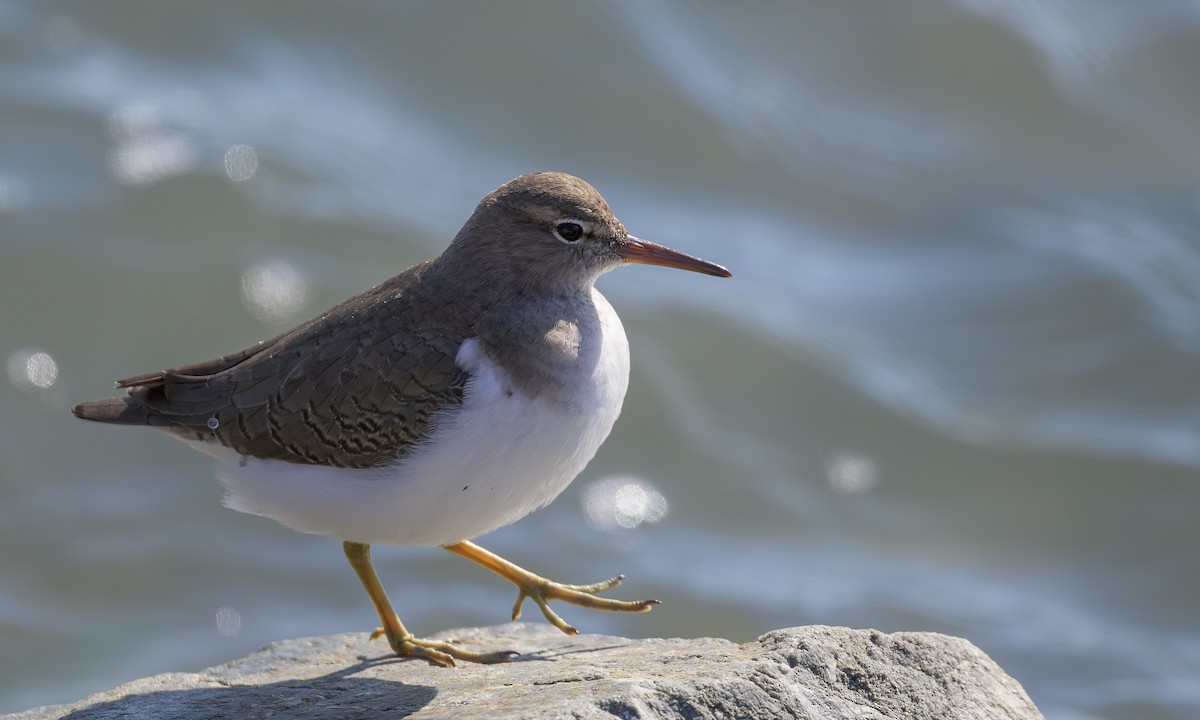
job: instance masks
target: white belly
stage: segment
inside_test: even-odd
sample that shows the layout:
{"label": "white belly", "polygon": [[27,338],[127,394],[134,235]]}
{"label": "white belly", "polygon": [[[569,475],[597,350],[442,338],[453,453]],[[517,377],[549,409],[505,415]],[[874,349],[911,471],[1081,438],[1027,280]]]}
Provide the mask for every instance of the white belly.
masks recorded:
{"label": "white belly", "polygon": [[295,530],[359,542],[407,545],[443,545],[472,538],[513,522],[554,500],[583,469],[608,435],[620,411],[628,381],[629,361],[627,340],[618,317],[600,293],[593,291],[602,339],[598,362],[566,385],[567,393],[532,397],[519,391],[510,393],[504,370],[491,361],[474,338],[465,341],[456,362],[470,373],[463,404],[439,419],[433,434],[394,466],[364,469],[347,469],[241,457],[211,446],[200,447],[222,459],[216,474],[228,491],[226,504],[234,510],[268,516]]}

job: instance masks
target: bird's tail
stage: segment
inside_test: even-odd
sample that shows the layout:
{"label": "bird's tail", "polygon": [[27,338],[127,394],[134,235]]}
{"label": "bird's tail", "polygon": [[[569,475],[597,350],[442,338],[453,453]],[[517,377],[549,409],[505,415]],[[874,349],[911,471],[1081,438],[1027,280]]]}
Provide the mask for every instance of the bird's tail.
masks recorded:
{"label": "bird's tail", "polygon": [[153,424],[150,415],[143,406],[138,403],[129,395],[89,401],[72,406],[72,412],[76,417],[87,420],[107,423],[127,425],[148,425]]}

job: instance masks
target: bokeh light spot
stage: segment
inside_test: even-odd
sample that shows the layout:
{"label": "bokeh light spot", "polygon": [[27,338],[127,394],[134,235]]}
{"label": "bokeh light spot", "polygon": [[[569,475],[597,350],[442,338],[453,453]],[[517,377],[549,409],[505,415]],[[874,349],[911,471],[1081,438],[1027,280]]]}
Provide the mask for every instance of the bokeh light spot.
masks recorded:
{"label": "bokeh light spot", "polygon": [[242,274],[241,285],[243,304],[252,315],[263,322],[272,323],[293,318],[302,310],[308,300],[308,288],[303,276],[294,266],[283,260],[273,260],[247,268]]}
{"label": "bokeh light spot", "polygon": [[49,354],[41,351],[27,350],[18,350],[10,355],[7,364],[7,372],[11,383],[18,388],[29,391],[49,388],[54,384],[58,377],[59,370],[57,364]]}
{"label": "bokeh light spot", "polygon": [[189,136],[166,128],[161,110],[156,106],[146,103],[136,103],[119,108],[110,115],[108,126],[109,134],[117,144],[109,156],[110,171],[116,181],[128,186],[148,186],[168,178],[185,174],[196,166],[199,156],[195,141]]}
{"label": "bokeh light spot", "polygon": [[235,182],[242,182],[248,180],[256,173],[258,166],[258,159],[255,151],[250,145],[240,144],[232,147],[226,152],[224,159],[224,165],[227,176]]}
{"label": "bokeh light spot", "polygon": [[651,484],[638,478],[617,476],[600,479],[592,483],[584,490],[582,502],[586,521],[595,529],[611,532],[633,529],[644,523],[657,523],[664,518],[669,507],[666,498]]}
{"label": "bokeh light spot", "polygon": [[862,454],[844,453],[835,456],[827,465],[826,472],[827,483],[834,492],[841,494],[864,494],[873,490],[878,482],[878,468],[874,460]]}

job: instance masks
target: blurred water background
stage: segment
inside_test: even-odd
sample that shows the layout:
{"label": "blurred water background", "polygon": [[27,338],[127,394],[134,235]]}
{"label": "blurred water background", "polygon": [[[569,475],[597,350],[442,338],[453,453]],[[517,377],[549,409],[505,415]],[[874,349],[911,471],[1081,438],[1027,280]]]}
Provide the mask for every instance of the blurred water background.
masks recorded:
{"label": "blurred water background", "polygon": [[[71,700],[142,675],[214,665],[281,638],[374,628],[373,610],[336,543],[223,509],[208,458],[158,433],[85,424],[69,416],[69,404],[108,394],[115,378],[215,356],[263,339],[441,250],[484,193],[521,172],[557,168],[589,179],[634,233],[729,265],[732,281],[636,266],[607,275],[599,284],[626,321],[635,366],[623,415],[605,448],[555,505],[482,540],[491,549],[560,581],[591,582],[622,571],[630,578],[615,596],[665,600],[651,615],[616,616],[560,607],[582,630],[636,636],[722,636],[743,642],[776,627],[816,623],[952,633],[972,640],[1015,676],[1052,720],[1200,718],[1200,4],[1187,0],[950,0],[735,3],[628,2],[44,2],[0,0],[0,593],[0,712]],[[402,618],[419,633],[506,621],[514,591],[503,581],[442,551],[378,548],[375,558]]]}

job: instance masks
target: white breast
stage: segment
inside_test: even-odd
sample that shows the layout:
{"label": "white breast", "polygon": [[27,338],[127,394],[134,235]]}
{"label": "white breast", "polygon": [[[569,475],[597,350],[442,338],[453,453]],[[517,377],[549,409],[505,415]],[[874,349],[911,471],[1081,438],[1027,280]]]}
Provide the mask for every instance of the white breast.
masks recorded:
{"label": "white breast", "polygon": [[618,316],[606,300],[593,289],[601,343],[598,361],[567,380],[558,393],[535,396],[519,391],[473,337],[462,344],[455,361],[470,374],[463,403],[439,419],[432,435],[396,464],[381,468],[347,469],[223,455],[216,474],[228,491],[226,505],[239,511],[268,516],[295,530],[359,542],[408,545],[442,545],[469,539],[511,523],[552,501],[585,467],[609,433],[621,409],[628,382],[629,360],[627,340]]}

